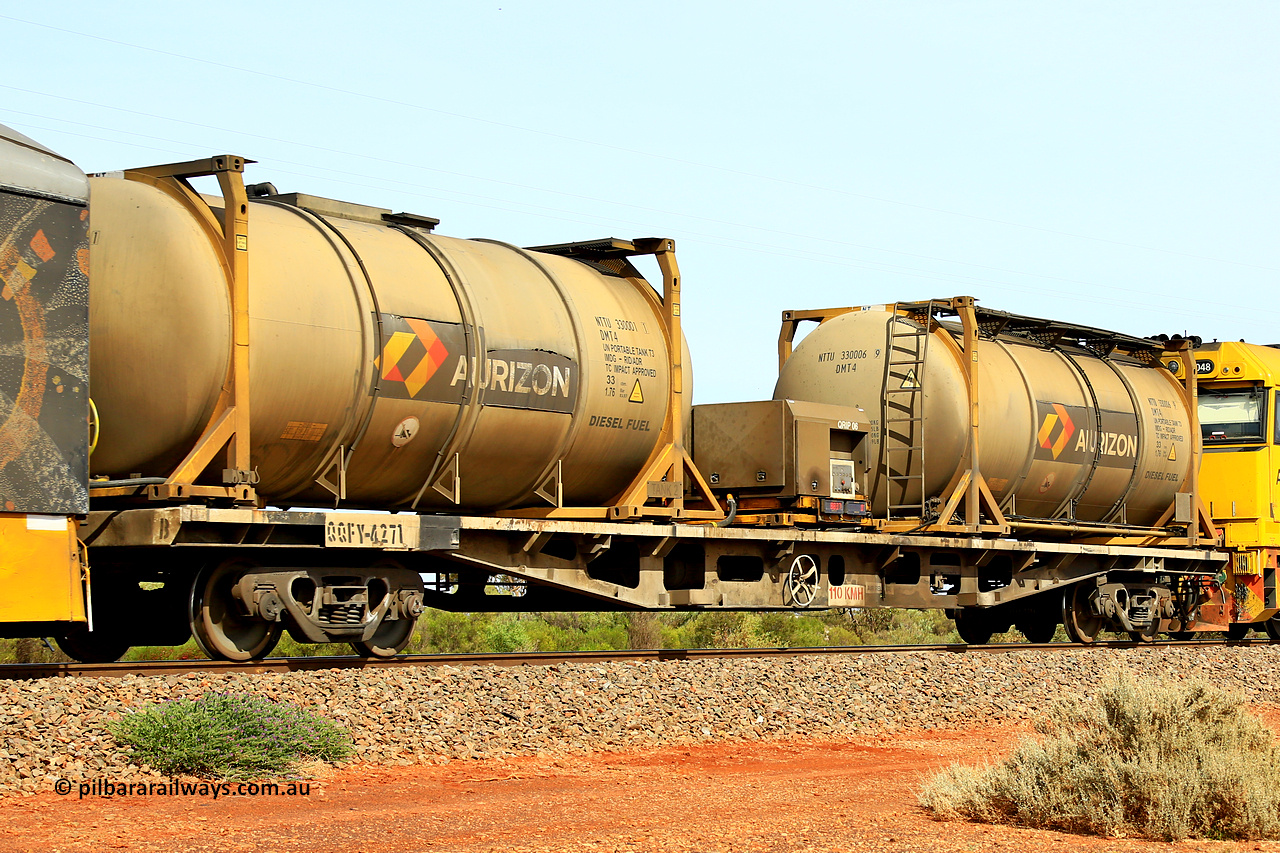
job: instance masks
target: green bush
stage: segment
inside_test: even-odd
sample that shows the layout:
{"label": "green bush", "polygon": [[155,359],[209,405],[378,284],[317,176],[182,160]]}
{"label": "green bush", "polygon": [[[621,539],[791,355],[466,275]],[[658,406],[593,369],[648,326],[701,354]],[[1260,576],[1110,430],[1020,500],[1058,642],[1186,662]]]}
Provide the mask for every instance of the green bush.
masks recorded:
{"label": "green bush", "polygon": [[919,793],[920,803],[940,816],[1113,836],[1141,836],[1165,841],[1186,838],[1251,839],[1280,836],[1280,753],[1268,728],[1245,709],[1243,697],[1200,682],[1183,683],[1136,679],[1124,672],[1108,677],[1091,701],[1069,700],[1051,708],[1036,726],[1041,739],[1025,739],[1002,765],[977,769],[955,765],[930,779]]}
{"label": "green bush", "polygon": [[529,649],[537,651],[591,651],[624,649],[628,647],[628,614],[613,612],[546,612],[518,614],[520,628],[529,641]]}
{"label": "green bush", "polygon": [[961,642],[955,629],[954,622],[942,610],[893,610],[889,629],[883,633],[863,636],[869,644],[908,645],[921,644],[954,643]]}
{"label": "green bush", "polygon": [[494,620],[494,614],[484,613],[463,613],[432,609],[427,609],[419,619],[413,640],[408,650],[411,653],[443,653],[466,654],[492,651],[486,644],[486,633],[489,626]]}
{"label": "green bush", "polygon": [[304,709],[248,694],[208,693],[196,700],[182,699],[155,705],[128,715],[109,725],[110,732],[122,743],[130,747],[131,758],[168,775],[186,774],[218,778],[250,778],[283,773],[306,757],[330,762],[344,760],[351,752],[351,739],[344,730]]}
{"label": "green bush", "polygon": [[486,647],[496,653],[505,654],[534,651],[534,647],[526,633],[519,622],[508,619],[489,623],[485,635]]}
{"label": "green bush", "polygon": [[[799,612],[790,611],[562,612],[455,612],[427,609],[421,617],[405,652],[411,654],[599,650],[645,648],[839,647],[843,646],[954,643],[960,642],[952,622],[943,611],[916,611],[879,608]],[[0,640],[0,663],[67,661],[65,654],[48,650],[40,640]],[[352,654],[349,643],[314,644],[295,641],[286,633],[270,656],[275,658]],[[125,654],[124,660],[197,659],[204,657],[192,639],[177,647],[137,646]],[[1024,637],[1013,630],[993,637],[993,642],[1019,642]],[[1059,626],[1057,640],[1066,638]]]}
{"label": "green bush", "polygon": [[16,639],[0,639],[0,663],[46,663],[65,662],[70,659],[56,647],[44,640],[33,638],[18,638]]}
{"label": "green bush", "polygon": [[178,660],[200,660],[205,659],[205,655],[199,649],[193,639],[188,639],[182,646],[133,646],[121,659],[125,661]]}

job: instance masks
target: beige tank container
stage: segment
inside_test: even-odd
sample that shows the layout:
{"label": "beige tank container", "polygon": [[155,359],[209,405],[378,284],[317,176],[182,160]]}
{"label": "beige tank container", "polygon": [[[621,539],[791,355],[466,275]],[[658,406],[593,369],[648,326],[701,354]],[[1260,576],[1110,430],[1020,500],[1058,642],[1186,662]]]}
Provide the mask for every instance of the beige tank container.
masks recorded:
{"label": "beige tank container", "polygon": [[[1194,437],[1180,387],[1168,371],[1117,359],[1101,359],[1083,351],[1041,347],[1017,340],[996,339],[978,341],[979,462],[982,474],[1005,513],[1036,518],[1068,517],[1073,500],[1075,520],[1154,524],[1169,506],[1190,472]],[[861,407],[870,426],[868,462],[859,479],[878,515],[886,513],[889,485],[880,465],[886,383],[919,382],[923,436],[923,485],[925,498],[940,496],[961,473],[969,436],[965,374],[954,349],[936,338],[929,342],[922,374],[886,376],[885,352],[891,314],[885,309],[842,314],[819,325],[798,346],[782,368],[774,399],[792,399]],[[921,479],[894,480],[894,504],[920,504]],[[918,476],[920,454],[899,454],[898,459],[912,459],[911,471],[893,473]],[[939,327],[932,336],[951,334]]]}
{"label": "beige tank container", "polygon": [[[398,230],[351,205],[347,215],[319,215],[286,203],[251,201],[248,222],[252,460],[260,476],[257,493],[272,503],[332,505],[336,463],[346,459],[346,505],[403,507],[421,496],[418,508],[493,508],[548,504],[532,493],[560,466],[565,505],[600,505],[628,485],[658,443],[670,397],[669,352],[657,301],[646,285],[567,258],[491,242],[440,237],[421,229]],[[90,466],[96,476],[166,476],[193,445],[211,414],[227,373],[232,344],[229,294],[213,235],[183,203],[149,184],[114,178],[92,180],[91,368],[102,433]]]}

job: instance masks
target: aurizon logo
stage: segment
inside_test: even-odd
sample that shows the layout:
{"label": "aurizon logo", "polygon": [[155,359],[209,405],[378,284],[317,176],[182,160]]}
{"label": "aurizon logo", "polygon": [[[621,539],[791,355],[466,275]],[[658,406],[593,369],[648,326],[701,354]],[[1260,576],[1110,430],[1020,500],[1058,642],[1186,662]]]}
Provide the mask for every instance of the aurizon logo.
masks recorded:
{"label": "aurizon logo", "polygon": [[1046,415],[1040,426],[1037,437],[1040,446],[1051,451],[1053,458],[1057,459],[1066,446],[1070,438],[1075,431],[1075,427],[1064,406],[1054,403],[1052,407],[1054,411]]}

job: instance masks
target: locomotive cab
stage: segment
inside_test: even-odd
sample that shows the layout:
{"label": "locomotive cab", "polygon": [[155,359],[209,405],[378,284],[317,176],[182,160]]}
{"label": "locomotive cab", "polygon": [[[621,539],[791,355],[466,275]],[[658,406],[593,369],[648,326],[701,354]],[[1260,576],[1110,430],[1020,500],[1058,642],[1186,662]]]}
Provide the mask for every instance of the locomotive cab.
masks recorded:
{"label": "locomotive cab", "polygon": [[[1232,592],[1223,600],[1232,602],[1230,606],[1210,602],[1199,607],[1201,618],[1242,636],[1246,625],[1266,620],[1269,632],[1275,630],[1270,620],[1277,614],[1276,568],[1280,555],[1280,524],[1275,516],[1280,484],[1280,424],[1276,386],[1280,383],[1280,349],[1241,342],[1214,342],[1195,350],[1198,379],[1197,410],[1203,444],[1200,492],[1232,555],[1228,571],[1216,583]],[[1174,374],[1181,375],[1181,364]]]}

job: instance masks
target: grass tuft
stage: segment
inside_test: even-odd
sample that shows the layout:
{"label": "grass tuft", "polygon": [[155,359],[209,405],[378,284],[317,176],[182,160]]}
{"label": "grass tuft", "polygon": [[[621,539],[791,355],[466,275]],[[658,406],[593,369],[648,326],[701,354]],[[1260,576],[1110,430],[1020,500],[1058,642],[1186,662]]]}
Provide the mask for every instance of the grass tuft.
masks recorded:
{"label": "grass tuft", "polygon": [[1109,676],[1092,699],[1056,704],[1036,725],[1040,739],[1026,738],[1003,764],[981,768],[954,765],[928,780],[919,793],[920,803],[942,818],[962,818],[1116,837],[1133,836],[1169,841],[1186,838],[1251,839],[1280,837],[1280,755],[1270,730],[1246,709],[1243,697],[1200,682],[1176,683],[1137,679],[1122,671]]}
{"label": "grass tuft", "polygon": [[284,773],[306,757],[331,762],[344,760],[351,752],[351,738],[341,727],[302,708],[247,694],[208,693],[196,700],[184,699],[154,705],[109,724],[109,730],[122,743],[130,747],[131,758],[168,775],[186,774],[214,778],[256,778]]}

